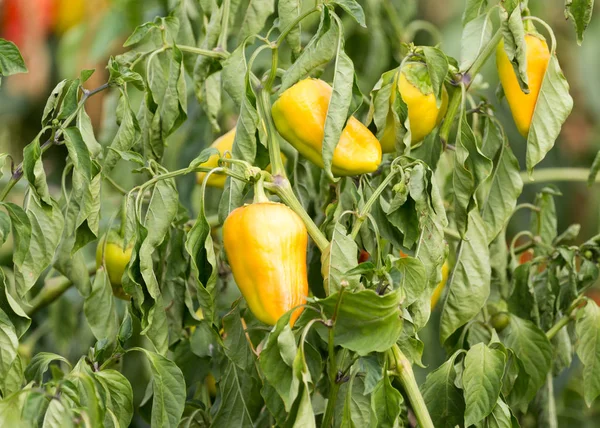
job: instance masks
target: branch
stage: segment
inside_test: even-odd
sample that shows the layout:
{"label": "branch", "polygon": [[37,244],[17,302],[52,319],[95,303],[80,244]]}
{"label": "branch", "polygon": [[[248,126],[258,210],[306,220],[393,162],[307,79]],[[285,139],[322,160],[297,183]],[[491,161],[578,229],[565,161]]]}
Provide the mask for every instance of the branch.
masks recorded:
{"label": "branch", "polygon": [[[587,182],[588,180],[590,171],[585,168],[545,168],[533,171],[531,179],[530,180],[528,172],[524,171],[520,173],[522,179],[524,184],[534,184],[548,182],[556,182],[560,181],[567,182]],[[600,183],[600,174],[595,178],[595,183]]]}
{"label": "branch", "polygon": [[[53,278],[47,281],[42,289],[31,301],[31,307],[26,312],[28,316],[31,316],[41,309],[51,304],[66,292],[73,284],[71,280],[62,276],[60,277]],[[89,276],[95,275],[96,269],[96,263],[94,262],[87,265],[88,272]]]}

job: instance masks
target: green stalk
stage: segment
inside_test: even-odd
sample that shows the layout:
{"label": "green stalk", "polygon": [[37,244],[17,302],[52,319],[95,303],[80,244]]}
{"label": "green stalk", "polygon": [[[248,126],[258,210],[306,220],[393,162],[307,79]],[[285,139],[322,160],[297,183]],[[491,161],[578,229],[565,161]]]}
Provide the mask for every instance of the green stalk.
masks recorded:
{"label": "green stalk", "polygon": [[356,221],[353,226],[351,233],[351,238],[355,240],[360,230],[363,223],[367,217],[373,204],[378,200],[381,194],[385,189],[391,182],[399,172],[402,173],[401,169],[392,170],[388,175],[375,190],[358,214]]}
{"label": "green stalk", "polygon": [[274,176],[272,182],[265,182],[264,185],[266,189],[275,194],[289,207],[300,216],[307,228],[309,234],[321,252],[323,252],[329,247],[329,242],[324,234],[319,229],[312,219],[304,209],[296,197],[287,178],[279,176]]}
{"label": "green stalk", "polygon": [[[524,184],[534,184],[548,182],[556,182],[560,181],[567,182],[587,182],[589,175],[589,170],[585,168],[546,168],[534,170],[531,179],[529,179],[529,175],[526,171],[519,173],[522,179]],[[600,173],[595,179],[595,183],[600,183]]]}
{"label": "green stalk", "polygon": [[222,9],[223,11],[221,28],[223,28],[219,37],[218,45],[223,51],[227,51],[228,29],[229,20],[230,6],[230,0],[224,0],[223,2]]}
{"label": "green stalk", "polygon": [[393,375],[398,379],[404,390],[410,403],[420,428],[434,428],[434,425],[415,378],[411,364],[396,344],[388,352],[388,360],[394,361]]}
{"label": "green stalk", "polygon": [[330,321],[328,343],[328,349],[330,384],[330,392],[326,409],[321,425],[323,428],[327,428],[331,426],[333,422],[334,411],[338,393],[342,383],[338,381],[338,372],[334,346],[334,332],[335,325],[345,288],[342,287],[339,293],[334,312]]}
{"label": "green stalk", "polygon": [[[281,154],[277,132],[271,116],[271,111],[270,92],[266,86],[265,88],[261,89],[259,95],[259,107],[262,113],[261,116],[262,118],[261,123],[266,132],[269,155],[272,173],[273,176],[280,176],[284,178],[286,177],[284,166],[281,158]],[[276,57],[276,52],[273,52],[274,58]]]}
{"label": "green stalk", "polygon": [[[209,50],[185,45],[177,45],[177,48],[183,52],[193,53],[193,54],[205,56],[218,59],[226,59],[230,55],[225,51],[221,51],[223,52],[213,50]],[[172,48],[172,46],[168,46],[168,48]]]}
{"label": "green stalk", "polygon": [[320,12],[322,9],[321,5],[317,5],[316,7],[307,11],[300,15],[282,31],[275,42],[275,46],[278,47],[282,44],[284,39],[289,33],[296,26],[303,20],[310,15],[315,12]]}
{"label": "green stalk", "polygon": [[579,297],[573,302],[567,310],[567,314],[557,321],[546,333],[547,338],[550,340],[564,327],[572,320],[574,319],[578,309],[580,309],[579,305],[584,299],[584,297]]}
{"label": "green stalk", "polygon": [[[494,51],[501,40],[503,35],[501,27],[496,32],[491,39],[478,56],[474,62],[464,75],[469,77],[469,80],[466,84],[467,91],[472,82],[474,77],[485,63],[489,57]],[[452,126],[457,112],[462,100],[462,94],[460,90],[455,89],[451,96],[449,103],[447,112],[445,116],[444,121],[440,129],[440,139],[444,145],[447,143]]]}
{"label": "green stalk", "polygon": [[[70,288],[74,284],[70,279],[60,276],[62,277],[53,278],[47,281],[42,289],[31,301],[31,308],[26,310],[27,315],[31,316],[41,309],[47,306],[56,300]],[[95,274],[96,270],[96,263],[94,262],[87,265],[88,274],[91,276]]]}

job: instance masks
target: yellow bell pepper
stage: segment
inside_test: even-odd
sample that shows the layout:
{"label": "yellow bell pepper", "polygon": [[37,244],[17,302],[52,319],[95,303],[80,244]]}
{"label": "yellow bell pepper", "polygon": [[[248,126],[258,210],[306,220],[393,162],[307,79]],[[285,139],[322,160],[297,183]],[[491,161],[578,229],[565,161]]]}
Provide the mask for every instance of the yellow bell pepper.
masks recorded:
{"label": "yellow bell pepper", "polygon": [[[240,207],[231,212],[223,226],[223,245],[235,280],[250,309],[256,318],[269,325],[274,325],[283,314],[295,307],[305,303],[308,293],[306,254],[308,239],[307,229],[298,215],[285,205],[273,202],[260,202]],[[299,308],[292,314],[290,322],[292,326],[304,308]]]}
{"label": "yellow bell pepper", "polygon": [[[216,148],[219,152],[219,154],[215,154],[209,157],[207,161],[200,165],[202,167],[213,168],[217,168],[219,159],[226,151],[231,153],[235,137],[235,127],[228,132],[215,140],[210,147]],[[220,188],[224,188],[227,177],[227,174],[214,173],[209,176],[207,182],[207,186]],[[202,184],[207,173],[203,172],[197,172],[197,183]]]}
{"label": "yellow bell pepper", "polygon": [[[96,252],[96,264],[98,269],[102,265],[104,257],[104,265],[110,281],[114,295],[119,298],[126,300],[130,300],[130,296],[122,289],[122,277],[131,258],[133,247],[132,243],[126,248],[124,248],[122,239],[114,232],[110,232],[99,240]],[[108,241],[104,244],[108,235]]]}
{"label": "yellow bell pepper", "polygon": [[550,53],[546,41],[542,39],[539,35],[529,33],[525,35],[528,85],[530,90],[529,94],[525,94],[520,87],[513,67],[504,49],[504,43],[502,40],[497,47],[496,54],[497,68],[500,80],[514,119],[516,125],[521,135],[527,137],[530,127],[539,93],[550,58]]}
{"label": "yellow bell pepper", "polygon": [[[422,63],[414,62],[403,65],[397,80],[398,90],[404,102],[407,106],[411,135],[411,145],[415,145],[423,140],[442,120],[446,112],[448,103],[448,94],[446,88],[442,86],[442,98],[440,107],[437,106],[426,65]],[[383,153],[395,153],[396,130],[395,130],[393,113],[389,111],[386,119],[386,123],[381,142]],[[393,90],[390,99],[390,107],[393,106],[397,92]]]}
{"label": "yellow bell pepper", "polygon": [[[322,80],[309,78],[301,81],[286,90],[272,106],[272,114],[275,125],[280,135],[299,151],[302,155],[321,168],[324,166],[322,155],[322,144],[324,136],[324,127],[332,91],[331,86]],[[350,117],[342,133],[333,155],[332,164],[332,173],[338,176],[354,175],[374,172],[381,162],[381,147],[379,142],[373,134],[356,118]]]}
{"label": "yellow bell pepper", "polygon": [[[215,154],[209,157],[207,161],[198,166],[212,168],[217,168],[219,158],[226,152],[232,152],[235,135],[235,127],[228,132],[215,140],[210,147],[216,148],[219,152],[219,154]],[[207,186],[219,188],[224,188],[227,177],[227,175],[222,173],[217,172],[210,175],[207,181]],[[206,172],[197,172],[197,183],[202,184],[207,174]],[[287,160],[284,154],[281,152],[281,158],[284,164]],[[265,170],[270,171],[270,164]]]}
{"label": "yellow bell pepper", "polygon": [[54,28],[58,34],[63,34],[71,28],[83,21],[86,13],[86,0],[57,0],[56,3]]}
{"label": "yellow bell pepper", "polygon": [[442,278],[434,290],[431,299],[431,309],[433,310],[437,304],[442,294],[447,282],[449,273],[449,267],[447,262],[444,262],[442,269]]}

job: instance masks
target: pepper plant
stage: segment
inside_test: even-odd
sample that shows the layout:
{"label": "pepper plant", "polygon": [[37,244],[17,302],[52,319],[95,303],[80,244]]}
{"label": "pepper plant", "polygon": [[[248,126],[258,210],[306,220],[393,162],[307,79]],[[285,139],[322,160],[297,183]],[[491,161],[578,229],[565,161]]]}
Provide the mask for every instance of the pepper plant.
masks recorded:
{"label": "pepper plant", "polygon": [[[416,1],[302,0],[171,0],[164,15],[137,27],[125,42],[123,52],[107,61],[107,83],[93,89],[86,84],[93,69],[58,83],[47,100],[38,135],[24,149],[21,163],[5,154],[0,157],[6,174],[0,196],[0,239],[13,239],[12,267],[0,271],[0,425],[5,426],[247,426],[513,427],[558,425],[555,379],[577,363],[583,365],[581,395],[571,399],[574,407],[593,406],[600,391],[600,308],[584,294],[599,278],[600,235],[580,238],[577,224],[558,231],[556,205],[561,196],[551,182],[563,179],[589,181],[591,192],[600,166],[600,155],[588,171],[539,168],[574,105],[556,53],[557,45],[552,28],[530,12],[527,1],[465,0],[460,58],[449,57],[440,46],[412,44],[417,29],[436,30],[412,18]],[[74,307],[81,332],[64,339],[86,350],[74,356],[67,345],[63,356],[44,347],[51,312]],[[566,1],[565,10],[580,43],[590,19],[594,0]],[[428,351],[422,332],[437,332],[445,362],[428,368],[423,382],[414,375]],[[4,76],[28,71],[16,45],[0,39],[0,73]],[[85,102],[100,92],[107,93],[109,132],[93,128]],[[49,185],[43,158],[50,151],[64,151],[66,162],[59,185]],[[501,84],[498,98],[489,98],[480,71],[496,54]],[[511,142],[505,129],[514,125],[495,116],[504,92],[522,137]],[[398,61],[386,68],[369,67],[369,49],[388,49]],[[509,220],[521,209],[530,212],[530,228],[508,234]],[[549,184],[531,201],[518,201],[524,185],[534,180]],[[349,40],[370,30],[374,42],[358,56]],[[526,145],[526,163],[521,168],[512,147]],[[8,202],[11,193],[24,189],[23,204]],[[51,328],[75,332],[76,327],[60,324]],[[174,158],[185,164],[180,168],[168,168]],[[189,132],[199,122],[207,132]]]}

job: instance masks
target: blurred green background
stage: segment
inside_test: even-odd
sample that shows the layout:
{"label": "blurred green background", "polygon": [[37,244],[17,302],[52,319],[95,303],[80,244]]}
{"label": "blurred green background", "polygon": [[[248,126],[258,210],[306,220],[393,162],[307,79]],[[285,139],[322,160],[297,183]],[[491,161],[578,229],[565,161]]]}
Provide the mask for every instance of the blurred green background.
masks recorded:
{"label": "blurred green background", "polygon": [[[137,25],[166,14],[177,0],[61,0],[69,6],[59,6],[60,0],[0,0],[0,36],[14,41],[21,49],[31,73],[3,79],[0,91],[0,152],[10,153],[16,165],[22,158],[22,150],[40,130],[40,120],[49,91],[63,78],[75,78],[82,69],[96,68],[96,74],[86,86],[90,89],[104,83],[108,77],[105,68],[109,56],[124,52],[123,42]],[[401,58],[403,41],[430,45],[440,42],[445,54],[460,58],[461,19],[466,0],[360,0],[366,12],[368,29],[361,28],[347,16],[344,20],[347,51],[353,60],[363,93],[368,95],[382,73],[397,66]],[[530,1],[531,14],[544,19],[555,31],[559,61],[570,85],[574,108],[562,131],[554,149],[538,167],[589,167],[600,148],[600,81],[600,7],[585,34],[583,45],[577,46],[573,24],[564,17],[564,2],[560,0]],[[94,341],[82,312],[82,299],[75,290],[71,290],[37,316],[28,337],[32,350],[56,352],[73,360],[86,353]],[[196,100],[190,83],[188,121],[170,138],[164,165],[170,169],[184,166],[219,135],[234,126],[236,118],[232,103],[225,100],[219,119],[221,131],[213,130],[203,110]],[[581,224],[580,241],[600,232],[600,192],[598,186],[590,188],[584,183],[556,183],[563,196],[557,202],[559,233],[572,223]],[[577,398],[579,367],[575,363],[570,372],[562,375],[556,382],[561,425],[594,424],[595,409],[586,410],[582,400]],[[482,70],[483,80],[489,85],[482,93],[494,106],[523,169],[525,162],[525,139],[518,134],[505,101],[499,102],[495,94],[498,83],[493,56]],[[100,142],[107,146],[115,133],[116,94],[109,91],[91,99],[86,106]],[[436,328],[439,314],[435,313],[429,327],[422,334],[425,345],[424,362],[431,369],[446,359],[439,345]],[[44,157],[44,167],[56,194],[60,191],[61,174],[66,156],[66,148],[51,149]],[[188,176],[178,181],[182,202],[194,213],[198,201],[194,177]],[[105,186],[103,193],[103,227],[118,209],[119,196]],[[521,209],[509,223],[508,237],[528,227],[530,213]],[[130,188],[137,179],[131,173],[131,164],[113,171],[113,178],[123,187]],[[197,0],[183,0],[191,18],[197,14],[195,31],[200,35],[203,20]],[[125,372],[130,379],[145,377],[142,366],[133,359],[128,360]],[[531,202],[543,184],[527,184],[519,202]],[[303,24],[303,43],[316,31],[317,19],[314,15]],[[5,265],[10,262],[12,242],[8,241],[0,250],[0,257]],[[217,204],[220,192],[210,188],[207,202],[209,210]],[[21,202],[24,186],[22,182],[11,194],[11,201]],[[260,55],[256,64],[258,71],[270,65],[268,55]],[[144,391],[134,388],[136,404],[142,400]],[[419,370],[417,374],[421,381],[430,369]],[[304,8],[311,8],[313,1],[304,1]],[[89,255],[91,261],[93,248],[88,248]]]}

